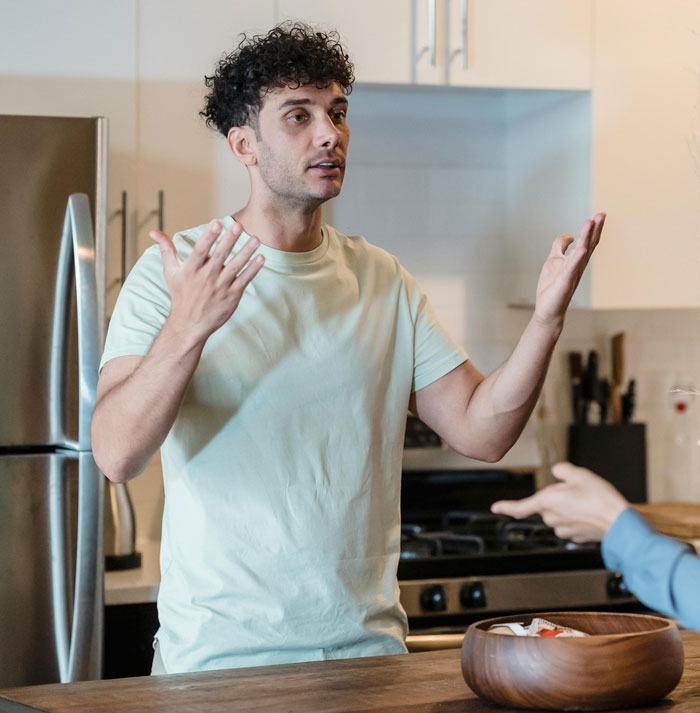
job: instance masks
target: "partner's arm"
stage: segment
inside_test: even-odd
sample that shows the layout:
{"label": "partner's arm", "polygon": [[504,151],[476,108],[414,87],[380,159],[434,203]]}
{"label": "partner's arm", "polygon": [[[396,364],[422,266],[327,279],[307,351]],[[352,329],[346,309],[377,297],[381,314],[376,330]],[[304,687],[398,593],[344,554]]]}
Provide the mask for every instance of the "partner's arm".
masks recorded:
{"label": "partner's arm", "polygon": [[656,532],[611,484],[588,470],[568,463],[559,463],[551,471],[560,482],[545,488],[531,496],[519,501],[499,501],[492,505],[492,512],[520,518],[538,513],[559,537],[577,542],[596,541],[602,540],[602,555],[607,568],[621,573],[630,590],[646,605],[676,618],[685,626],[700,630],[700,606],[697,595],[700,584],[700,560],[688,545]]}
{"label": "partner's arm", "polygon": [[603,559],[607,568],[621,573],[628,587],[645,605],[673,617],[686,627],[700,630],[700,601],[697,596],[700,589],[700,560],[689,545],[656,532],[633,507],[628,507],[620,514],[611,527],[602,542]]}
{"label": "partner's arm", "polygon": [[224,234],[213,252],[209,254],[221,230],[221,225],[214,221],[196,243],[192,253],[184,263],[180,261],[172,241],[164,233],[151,233],[161,249],[164,273],[170,295],[170,313],[146,356],[126,356],[110,360],[104,365],[98,384],[97,400],[91,426],[93,451],[96,461],[108,478],[122,483],[141,472],[152,455],[159,448],[173,424],[208,337],[229,319],[237,307],[244,290],[262,266],[262,256],[258,256],[243,269],[259,244],[254,237],[229,261],[225,262],[242,231],[236,222]]}
{"label": "partner's arm", "polygon": [[428,386],[411,394],[410,409],[430,426],[456,450],[465,455],[492,462],[500,459],[513,445],[522,431],[537,401],[555,345],[563,328],[565,313],[592,253],[599,241],[605,218],[604,214],[597,214],[594,219],[585,222],[576,245],[566,254],[567,249],[574,240],[569,234],[558,236],[544,265],[538,282],[535,312],[512,354],[504,364],[485,378],[470,362],[466,362]]}

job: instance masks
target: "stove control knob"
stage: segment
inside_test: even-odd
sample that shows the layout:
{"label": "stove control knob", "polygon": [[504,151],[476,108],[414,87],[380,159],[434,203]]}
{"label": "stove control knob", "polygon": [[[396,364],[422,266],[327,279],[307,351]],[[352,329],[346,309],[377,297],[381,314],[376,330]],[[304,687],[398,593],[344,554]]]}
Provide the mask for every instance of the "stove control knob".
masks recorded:
{"label": "stove control knob", "polygon": [[464,608],[473,609],[486,607],[487,603],[486,596],[483,583],[479,582],[474,582],[467,584],[461,589],[460,596],[460,602]]}
{"label": "stove control knob", "polygon": [[446,594],[442,585],[435,585],[423,589],[420,595],[420,603],[421,607],[424,611],[439,612],[445,611],[447,607]]}
{"label": "stove control knob", "polygon": [[607,592],[609,597],[614,598],[620,598],[632,596],[628,587],[621,574],[617,573],[613,573],[608,577],[607,584]]}

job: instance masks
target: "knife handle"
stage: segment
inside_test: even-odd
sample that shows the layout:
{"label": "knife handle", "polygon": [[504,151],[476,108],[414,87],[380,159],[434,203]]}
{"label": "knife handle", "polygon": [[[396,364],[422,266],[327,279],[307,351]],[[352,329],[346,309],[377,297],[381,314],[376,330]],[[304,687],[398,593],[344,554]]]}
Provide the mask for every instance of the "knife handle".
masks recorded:
{"label": "knife handle", "polygon": [[611,384],[610,403],[610,423],[622,423],[622,404],[619,384]]}
{"label": "knife handle", "polygon": [[572,397],[573,415],[574,423],[578,425],[582,425],[586,423],[586,409],[587,405],[582,395],[582,391],[581,382],[575,381],[572,385]]}

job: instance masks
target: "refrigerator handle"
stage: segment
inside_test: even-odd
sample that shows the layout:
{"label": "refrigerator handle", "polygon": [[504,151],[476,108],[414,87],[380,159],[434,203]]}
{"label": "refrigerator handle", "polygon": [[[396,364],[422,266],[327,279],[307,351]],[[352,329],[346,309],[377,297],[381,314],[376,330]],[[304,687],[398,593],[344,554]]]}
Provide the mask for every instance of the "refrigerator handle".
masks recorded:
{"label": "refrigerator handle", "polygon": [[[97,297],[95,241],[88,197],[84,194],[72,194],[68,200],[59,253],[53,321],[50,374],[50,418],[53,443],[86,452],[91,449],[90,424],[96,396],[100,328]],[[67,326],[69,319],[71,280],[71,272],[75,274],[78,344],[78,441],[73,441],[66,436],[63,420],[65,391],[64,384],[64,355],[66,351]]]}
{"label": "refrigerator handle", "polygon": [[[90,423],[96,397],[100,339],[96,277],[96,250],[89,201],[86,194],[71,194],[68,200],[60,246],[51,351],[50,414],[54,443],[79,451],[78,506],[76,568],[68,660],[65,675],[67,682],[100,677],[101,664],[101,616],[103,595],[102,508],[104,482],[91,453]],[[72,273],[75,281],[78,353],[78,442],[66,438],[63,420],[65,391],[64,380],[64,358],[71,305]]]}
{"label": "refrigerator handle", "polygon": [[90,452],[80,452],[79,457],[78,506],[78,523],[76,561],[76,573],[71,637],[68,661],[67,682],[100,678],[102,665],[102,615],[104,595],[104,582],[103,569],[104,555],[102,545],[104,480]]}
{"label": "refrigerator handle", "polygon": [[55,456],[49,459],[50,474],[49,485],[49,511],[51,580],[52,592],[51,598],[53,610],[55,640],[59,671],[59,681],[68,682],[68,668],[70,645],[70,622],[72,610],[70,604],[73,598],[73,590],[67,573],[72,570],[67,549],[67,520],[65,502],[63,493],[66,458]]}
{"label": "refrigerator handle", "polygon": [[78,449],[78,443],[67,437],[63,418],[64,414],[65,374],[65,361],[67,350],[67,328],[70,323],[70,292],[72,284],[73,245],[69,205],[67,206],[62,235],[59,249],[52,324],[50,355],[49,406],[50,443],[60,444],[73,449]]}

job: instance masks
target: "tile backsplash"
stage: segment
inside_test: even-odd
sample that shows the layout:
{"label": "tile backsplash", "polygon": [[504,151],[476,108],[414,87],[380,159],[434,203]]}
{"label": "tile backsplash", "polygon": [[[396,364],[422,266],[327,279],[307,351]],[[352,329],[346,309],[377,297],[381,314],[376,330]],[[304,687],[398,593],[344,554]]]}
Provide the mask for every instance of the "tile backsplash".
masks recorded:
{"label": "tile backsplash", "polygon": [[[568,424],[572,423],[572,414],[567,353],[571,351],[581,351],[586,359],[589,350],[596,349],[600,357],[600,377],[611,376],[612,369],[611,338],[615,333],[625,332],[625,347],[624,390],[630,377],[636,379],[636,405],[633,420],[647,424],[647,479],[649,500],[653,502],[679,498],[678,489],[673,487],[673,482],[680,474],[674,471],[673,439],[676,435],[671,390],[678,384],[689,384],[700,390],[700,309],[692,310],[570,310],[565,328],[554,354],[543,390],[542,401],[546,406],[558,452],[565,455]],[[700,446],[691,465],[694,470],[690,479],[691,484],[682,498],[700,503]],[[691,437],[696,445],[700,439],[700,397],[695,397],[684,417],[688,419]],[[531,313],[524,310],[509,323],[510,337],[513,345]],[[527,451],[528,441],[535,438],[534,415],[516,447]],[[475,355],[479,351],[470,347],[471,353]],[[486,365],[487,370],[495,366],[491,363]]]}

